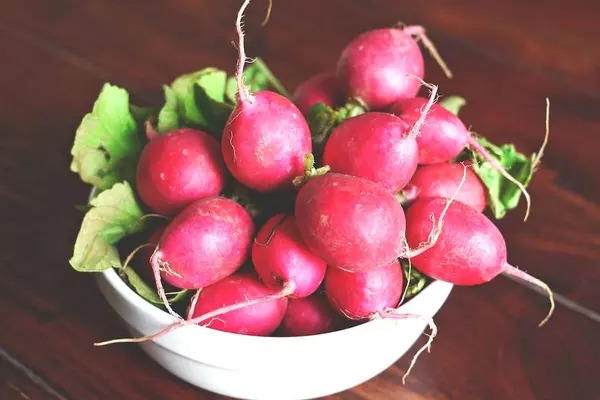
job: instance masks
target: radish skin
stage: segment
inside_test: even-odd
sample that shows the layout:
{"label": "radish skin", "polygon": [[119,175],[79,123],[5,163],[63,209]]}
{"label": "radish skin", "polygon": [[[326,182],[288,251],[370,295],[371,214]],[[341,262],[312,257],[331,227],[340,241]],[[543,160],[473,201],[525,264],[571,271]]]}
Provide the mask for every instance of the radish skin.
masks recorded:
{"label": "radish skin", "polygon": [[316,335],[331,332],[342,329],[346,326],[345,319],[331,307],[325,296],[319,293],[316,293],[308,297],[299,299],[290,298],[288,302],[288,308],[279,329],[279,335],[291,337]]}
{"label": "radish skin", "polygon": [[[454,163],[441,163],[422,166],[417,169],[410,182],[402,193],[406,202],[410,204],[418,198],[426,198],[437,197],[448,198],[452,196],[460,182],[464,172],[464,166]],[[456,200],[467,204],[480,212],[483,212],[487,204],[485,187],[477,175],[473,172],[471,168],[467,168],[465,181],[461,189],[456,196]]]}
{"label": "radish skin", "polygon": [[545,290],[548,294],[551,306],[549,312],[539,326],[544,326],[554,311],[554,300],[552,292],[547,284],[510,265],[507,261],[507,251],[505,241],[497,227],[485,216],[473,208],[461,202],[454,202],[448,206],[446,200],[441,198],[424,198],[416,201],[407,211],[407,239],[409,246],[414,246],[429,237],[429,223],[431,216],[439,215],[445,208],[444,225],[435,244],[420,254],[411,258],[412,264],[420,271],[431,278],[457,285],[476,285],[488,282],[501,274],[512,275],[531,283]]}
{"label": "radish skin", "polygon": [[308,116],[312,105],[319,103],[323,103],[332,108],[336,108],[342,105],[345,99],[344,95],[336,76],[334,72],[323,72],[314,75],[296,87],[292,97],[294,103],[304,116]]}
{"label": "radish skin", "polygon": [[417,169],[419,150],[415,138],[408,135],[409,125],[401,119],[391,114],[380,112],[369,112],[346,120],[334,129],[326,143],[323,155],[323,164],[329,166],[331,171],[365,178],[380,184],[393,193],[399,192],[409,181]]}
{"label": "radish skin", "polygon": [[138,162],[137,177],[137,190],[142,201],[154,212],[169,217],[174,216],[193,201],[219,194],[223,189],[225,184],[226,170],[224,163],[220,156],[219,142],[204,131],[192,129],[178,129],[153,138],[145,147]]}
{"label": "radish skin", "polygon": [[308,125],[299,109],[287,98],[277,93],[265,90],[251,94],[243,83],[243,68],[246,60],[242,22],[243,12],[251,0],[246,0],[238,12],[236,27],[239,39],[236,79],[238,88],[237,102],[224,127],[221,143],[221,152],[227,168],[240,183],[259,192],[268,192],[292,188],[292,182],[295,177],[302,174],[304,156],[312,151],[311,133]]}
{"label": "radish skin", "polygon": [[277,214],[266,222],[254,240],[252,248],[252,261],[255,269],[263,283],[268,287],[275,290],[281,290],[284,285],[292,283],[295,289],[290,298],[303,298],[312,295],[320,286],[324,278],[327,265],[323,260],[309,250],[300,235],[295,217],[282,214]]}

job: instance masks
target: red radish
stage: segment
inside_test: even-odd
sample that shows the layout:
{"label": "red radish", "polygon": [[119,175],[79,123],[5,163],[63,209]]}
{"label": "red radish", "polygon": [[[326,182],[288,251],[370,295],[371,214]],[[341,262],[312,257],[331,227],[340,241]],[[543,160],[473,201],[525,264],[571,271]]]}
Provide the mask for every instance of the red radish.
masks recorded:
{"label": "red radish", "polygon": [[166,216],[173,216],[195,200],[216,195],[222,191],[225,184],[226,170],[223,160],[221,159],[218,141],[203,131],[192,129],[178,129],[153,138],[145,147],[139,160],[137,172],[137,190],[141,199],[153,212]]}
{"label": "red radish", "polygon": [[296,198],[295,213],[301,235],[308,247],[323,259],[329,265],[355,271],[364,271],[380,265],[388,264],[404,252],[404,237],[406,226],[402,206],[393,194],[380,185],[363,178],[331,172],[311,179],[301,188]]}
{"label": "red radish", "polygon": [[403,292],[404,278],[402,267],[396,259],[394,262],[363,272],[352,272],[334,268],[328,268],[325,280],[325,291],[330,304],[339,312],[347,318],[355,320],[366,321],[380,318],[403,319],[419,319],[427,321],[431,331],[428,342],[421,348],[417,352],[413,358],[409,367],[403,377],[403,383],[410,372],[420,354],[431,346],[433,339],[437,333],[437,327],[431,318],[427,318],[420,315],[396,313],[395,309],[401,300]]}
{"label": "red radish", "polygon": [[119,343],[138,343],[159,338],[183,326],[190,325],[197,325],[208,322],[202,326],[222,331],[253,336],[267,336],[274,332],[281,323],[286,312],[288,301],[286,291],[276,292],[268,288],[253,274],[236,272],[211,285],[204,288],[195,294],[188,310],[188,319],[179,321],[152,335],[133,338],[114,339],[93,344],[97,346]]}
{"label": "red radish", "polygon": [[[441,163],[419,167],[406,188],[406,192],[401,193],[406,197],[407,202],[411,202],[417,198],[426,198],[437,197],[448,198],[452,197],[464,174],[464,168],[461,164],[453,163]],[[482,213],[486,206],[486,191],[483,184],[477,175],[473,172],[471,168],[467,168],[465,181],[455,199],[469,205],[478,211]]]}
{"label": "red radish", "polygon": [[[280,324],[286,312],[288,301],[286,297],[280,297],[222,314],[198,323],[212,329],[239,334],[257,336],[267,336],[274,332]],[[255,275],[235,273],[201,290],[193,307],[192,318],[200,317],[205,314],[222,307],[275,295],[277,291],[267,288]]]}
{"label": "red radish", "polygon": [[304,156],[312,151],[311,134],[307,123],[299,109],[288,99],[272,91],[261,91],[251,94],[243,84],[243,69],[246,58],[244,47],[244,36],[241,26],[242,15],[250,0],[246,0],[239,11],[236,24],[239,37],[239,50],[238,65],[236,74],[238,91],[237,104],[224,127],[221,144],[222,155],[231,174],[243,185],[260,192],[269,192],[280,189],[291,188],[293,179],[304,172],[303,164]]}
{"label": "red radish", "polygon": [[317,103],[323,103],[333,108],[341,106],[345,98],[335,73],[330,72],[319,73],[311,77],[296,87],[293,96],[293,100],[295,104],[304,115],[308,116],[311,106]]}
{"label": "red radish", "polygon": [[280,335],[285,336],[308,336],[321,334],[335,331],[344,328],[346,325],[344,318],[331,307],[324,295],[316,293],[308,297],[299,299],[289,299],[287,310],[279,329]]}
{"label": "red radish", "polygon": [[431,216],[440,215],[445,208],[444,225],[434,245],[410,260],[419,271],[432,278],[458,285],[478,285],[489,281],[502,273],[514,276],[536,285],[545,290],[549,295],[551,307],[547,317],[541,322],[540,327],[548,320],[554,310],[554,301],[552,291],[545,283],[508,264],[506,244],[499,229],[485,216],[471,207],[461,202],[454,202],[448,206],[445,199],[439,198],[419,198],[407,211],[407,239],[409,246],[418,244],[428,238],[430,221]]}
{"label": "red radish", "polygon": [[505,177],[519,187],[527,201],[526,220],[529,214],[531,200],[529,194],[524,186],[507,172],[477,141],[471,134],[459,117],[437,104],[430,105],[430,99],[417,97],[410,99],[406,99],[395,102],[389,111],[411,124],[423,123],[423,107],[430,107],[425,123],[420,126],[420,135],[416,138],[419,149],[419,164],[431,164],[447,162],[459,155],[467,145],[483,156],[485,160]]}
{"label": "red radish", "polygon": [[361,34],[352,40],[343,50],[338,61],[336,72],[344,90],[349,96],[359,99],[370,108],[374,110],[381,110],[402,99],[411,98],[417,95],[421,84],[414,77],[424,79],[424,62],[422,54],[416,41],[412,36],[423,42],[440,64],[450,78],[451,74],[426,36],[423,28],[419,26],[411,26],[402,28],[384,28],[372,30]]}
{"label": "red radish", "polygon": [[206,287],[230,275],[240,267],[248,257],[254,229],[254,224],[248,212],[240,205],[234,201],[223,197],[211,197],[196,201],[187,207],[168,224],[151,258],[151,262],[158,291],[170,312],[172,312],[166,303],[161,282],[161,275],[166,282],[178,288],[197,289]]}
{"label": "red radish", "polygon": [[408,136],[409,125],[401,119],[391,114],[380,112],[369,112],[346,120],[333,130],[325,145],[322,164],[329,166],[331,171],[366,178],[380,184],[390,191],[397,193],[407,184],[416,171],[419,157],[417,142],[414,137]]}
{"label": "red radish", "polygon": [[303,298],[311,295],[318,289],[325,275],[326,263],[316,255],[310,251],[303,241],[298,230],[295,217],[282,214],[277,214],[266,222],[255,237],[252,249],[252,261],[256,271],[261,279],[268,288],[280,290],[286,284],[293,284],[294,290],[289,297],[296,298]]}
{"label": "red radish", "polygon": [[363,272],[350,272],[335,268],[328,268],[325,280],[325,293],[333,308],[349,319],[363,321],[371,319],[379,313],[391,308],[397,308],[403,292],[404,276],[400,263],[396,259],[394,262]]}

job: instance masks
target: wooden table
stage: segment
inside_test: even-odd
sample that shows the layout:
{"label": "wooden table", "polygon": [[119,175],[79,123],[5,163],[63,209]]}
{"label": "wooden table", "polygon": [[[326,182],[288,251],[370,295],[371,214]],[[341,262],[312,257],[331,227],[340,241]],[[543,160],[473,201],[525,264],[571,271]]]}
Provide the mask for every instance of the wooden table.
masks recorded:
{"label": "wooden table", "polygon": [[[544,134],[544,97],[551,98],[551,137],[542,166],[532,182],[533,211],[528,223],[522,223],[522,207],[499,223],[508,243],[510,261],[542,279],[572,303],[570,307],[559,305],[552,320],[543,328],[535,327],[547,310],[547,298],[503,277],[480,287],[456,288],[436,319],[440,331],[431,353],[421,358],[404,387],[400,378],[410,361],[406,358],[373,380],[332,399],[591,400],[600,398],[600,324],[592,310],[600,311],[600,163],[596,157],[600,148],[600,9],[597,2],[459,0],[445,1],[276,0],[269,25],[259,27],[266,2],[255,0],[246,17],[248,55],[262,57],[290,89],[313,73],[333,67],[341,47],[360,31],[401,22],[425,25],[456,76],[448,81],[428,57],[426,79],[439,85],[441,94],[460,94],[470,101],[462,115],[469,126],[496,142],[513,142],[526,154],[538,150]],[[240,1],[172,0],[87,1],[63,0],[4,0],[0,6],[0,53],[3,57],[0,78],[0,120],[2,125],[0,183],[2,234],[2,277],[0,281],[0,399],[219,399],[171,377],[134,346],[94,347],[92,342],[126,334],[119,320],[101,296],[91,276],[73,272],[67,264],[82,215],[73,206],[85,200],[88,188],[69,172],[70,150],[75,128],[91,106],[104,80],[123,86],[143,100],[160,94],[160,85],[183,73],[211,64],[233,72],[236,58],[233,23]]]}

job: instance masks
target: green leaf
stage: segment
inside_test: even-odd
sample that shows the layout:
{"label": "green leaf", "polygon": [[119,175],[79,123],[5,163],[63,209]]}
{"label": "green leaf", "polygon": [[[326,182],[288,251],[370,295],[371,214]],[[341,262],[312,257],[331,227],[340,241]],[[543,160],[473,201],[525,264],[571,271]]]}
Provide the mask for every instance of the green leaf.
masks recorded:
{"label": "green leaf", "polygon": [[404,259],[401,262],[406,282],[408,282],[408,287],[404,299],[407,300],[413,297],[422,291],[432,279],[418,271],[415,267],[409,264],[408,260]]}
{"label": "green leaf", "polygon": [[[151,303],[157,305],[163,305],[163,303],[155,289],[150,287],[131,267],[124,268],[124,271],[129,283],[139,296]],[[185,298],[189,291],[184,289],[166,297],[171,305]]]}
{"label": "green leaf", "polygon": [[204,87],[195,84],[194,89],[196,102],[198,109],[202,110],[207,119],[207,123],[205,127],[208,131],[212,133],[215,137],[220,138],[227,120],[233,110],[233,106],[223,102],[219,102],[213,99],[207,92]]}
{"label": "green leaf", "polygon": [[[280,94],[288,98],[291,97],[287,91],[281,83],[275,76],[262,59],[256,58],[254,62],[245,68],[243,73],[244,77],[244,83],[251,93],[272,88]],[[238,90],[235,76],[232,76],[227,80],[225,93],[228,101],[234,104],[237,102],[237,94]]]}
{"label": "green leaf", "polygon": [[158,122],[156,127],[157,133],[163,134],[181,127],[181,123],[179,114],[178,99],[176,92],[167,85],[163,85],[163,87],[165,98],[165,103],[159,112],[158,117]]}
{"label": "green leaf", "polygon": [[313,145],[313,152],[319,157],[323,149],[324,145],[333,129],[347,119],[348,119],[366,112],[366,107],[355,101],[350,101],[338,108],[334,109],[323,103],[317,103],[311,106],[307,120],[311,133]]}
{"label": "green leaf", "polygon": [[92,112],[85,115],[76,132],[71,154],[73,158],[70,168],[72,172],[78,173],[82,180],[97,187],[102,190],[110,188],[117,182],[125,180],[134,181],[137,161],[142,148],[142,143],[137,130],[136,122],[130,110],[128,91],[106,83],[94,105]]}
{"label": "green leaf", "polygon": [[456,115],[457,115],[462,107],[467,104],[467,100],[462,97],[458,96],[448,96],[443,99],[438,103],[449,111]]}
{"label": "green leaf", "polygon": [[224,102],[225,85],[227,76],[225,72],[212,67],[208,67],[198,71],[182,75],[173,81],[171,88],[176,95],[179,110],[179,114],[182,119],[184,124],[193,125],[207,126],[209,122],[205,114],[205,110],[199,109],[195,96],[196,92],[195,87],[197,85],[203,88],[206,94],[211,98],[217,102]]}
{"label": "green leaf", "polygon": [[[517,207],[522,194],[519,188],[513,183],[508,180],[499,172],[492,167],[479,153],[471,151],[470,155],[474,170],[487,188],[488,205],[493,214],[496,219],[500,219],[504,217],[507,211]],[[518,152],[513,144],[506,144],[499,146],[493,144],[484,138],[480,136],[477,140],[503,167],[506,171],[520,182],[526,187],[530,182],[534,172],[534,167],[535,153],[528,157]]]}
{"label": "green leaf", "polygon": [[116,183],[113,187],[102,192],[89,203],[91,207],[84,217],[76,240],[72,257],[69,262],[74,269],[81,272],[100,272],[112,267],[121,268],[121,263],[118,252],[114,245],[125,236],[141,231],[145,226],[145,221],[142,210],[138,204],[131,186],[126,182]]}

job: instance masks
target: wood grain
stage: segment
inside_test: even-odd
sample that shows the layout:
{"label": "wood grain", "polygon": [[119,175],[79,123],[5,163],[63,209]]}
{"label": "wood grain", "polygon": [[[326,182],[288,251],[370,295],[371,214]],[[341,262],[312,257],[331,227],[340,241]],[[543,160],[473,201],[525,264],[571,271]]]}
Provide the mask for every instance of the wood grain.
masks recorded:
{"label": "wood grain", "polygon": [[[134,346],[93,347],[92,342],[125,334],[124,328],[101,296],[90,276],[73,272],[67,263],[81,218],[74,205],[85,201],[88,188],[69,172],[69,152],[75,129],[106,80],[126,87],[143,99],[155,99],[160,86],[179,74],[213,64],[232,72],[235,62],[232,21],[240,1],[186,1],[130,0],[78,1],[5,0],[0,9],[0,50],[5,61],[0,79],[0,117],[5,134],[0,137],[0,217],[3,222],[3,276],[0,280],[0,315],[10,317],[0,330],[0,345],[67,398],[80,399],[216,399],[221,397],[203,392],[170,376]],[[542,2],[419,2],[373,1],[366,10],[363,2],[335,0],[324,2],[292,0],[276,3],[270,23],[264,28],[258,27],[266,1],[253,2],[246,21],[249,56],[262,56],[290,89],[315,72],[332,68],[343,45],[360,31],[402,20],[425,24],[455,73],[455,79],[447,80],[428,58],[427,80],[439,84],[442,95],[461,94],[470,101],[462,116],[472,129],[496,141],[513,142],[524,152],[536,151],[543,137],[544,97],[552,98],[551,140],[541,169],[531,185],[534,208],[529,222],[522,223],[522,207],[499,223],[508,243],[510,261],[548,282],[560,294],[600,312],[600,269],[600,174],[595,154],[599,146],[598,53],[585,39],[600,31],[585,0],[577,0],[565,11],[554,1],[544,2],[544,13],[536,14]],[[600,367],[600,325],[561,306],[546,328],[535,327],[546,311],[547,299],[506,279],[500,277],[492,283],[472,288],[456,288],[436,319],[440,331],[431,353],[420,359],[405,387],[400,382],[410,354],[377,378],[330,399],[390,399],[531,400],[596,399],[600,384],[592,373]],[[1,361],[0,398],[52,398],[11,364]]]}

